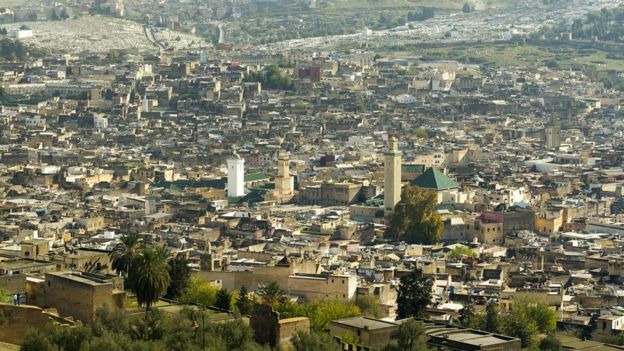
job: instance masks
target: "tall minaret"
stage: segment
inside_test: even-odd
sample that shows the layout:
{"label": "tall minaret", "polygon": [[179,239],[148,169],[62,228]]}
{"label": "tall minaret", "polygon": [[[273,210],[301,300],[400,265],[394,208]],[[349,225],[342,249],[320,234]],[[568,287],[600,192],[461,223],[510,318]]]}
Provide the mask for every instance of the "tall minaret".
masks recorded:
{"label": "tall minaret", "polygon": [[289,165],[289,158],[287,154],[282,151],[278,152],[277,171],[277,175],[275,179],[275,197],[280,201],[292,198],[294,191],[294,177],[290,176]]}
{"label": "tall minaret", "polygon": [[390,214],[394,209],[395,205],[401,200],[401,153],[398,149],[398,143],[396,137],[391,137],[388,142],[388,150],[384,154],[384,170],[385,174],[384,191],[384,208],[386,215]]}
{"label": "tall minaret", "polygon": [[234,157],[227,160],[227,187],[228,197],[239,197],[244,196],[244,159],[240,158],[236,153]]}
{"label": "tall minaret", "polygon": [[550,120],[546,127],[545,131],[546,137],[546,147],[549,149],[558,149],[561,144],[561,123],[555,119],[554,114]]}

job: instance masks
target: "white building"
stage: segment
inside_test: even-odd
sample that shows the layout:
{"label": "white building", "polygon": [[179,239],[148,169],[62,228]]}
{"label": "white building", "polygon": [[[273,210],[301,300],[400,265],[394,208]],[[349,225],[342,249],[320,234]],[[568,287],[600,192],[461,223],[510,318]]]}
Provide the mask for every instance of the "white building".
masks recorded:
{"label": "white building", "polygon": [[108,120],[105,116],[101,115],[98,115],[94,116],[94,127],[97,129],[107,129],[109,124],[108,125]]}
{"label": "white building", "polygon": [[227,192],[229,197],[237,197],[244,196],[244,159],[242,159],[236,154],[235,157],[227,160]]}
{"label": "white building", "polygon": [[16,29],[9,31],[9,36],[14,39],[21,39],[28,38],[33,36],[33,32],[31,29],[27,28],[21,29],[23,28],[18,28],[20,29]]}

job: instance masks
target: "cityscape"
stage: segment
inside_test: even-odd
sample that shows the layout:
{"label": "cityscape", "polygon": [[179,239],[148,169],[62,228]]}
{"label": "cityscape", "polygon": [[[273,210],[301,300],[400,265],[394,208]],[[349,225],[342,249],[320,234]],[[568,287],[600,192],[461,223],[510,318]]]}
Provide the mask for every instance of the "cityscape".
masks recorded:
{"label": "cityscape", "polygon": [[624,351],[624,0],[0,0],[0,351],[497,351],[544,350]]}

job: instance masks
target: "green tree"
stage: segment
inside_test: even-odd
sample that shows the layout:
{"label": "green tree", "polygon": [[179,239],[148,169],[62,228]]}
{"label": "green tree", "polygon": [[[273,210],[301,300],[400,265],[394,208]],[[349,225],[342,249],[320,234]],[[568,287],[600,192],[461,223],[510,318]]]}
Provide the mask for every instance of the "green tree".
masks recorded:
{"label": "green tree", "polygon": [[147,314],[153,303],[157,302],[167,289],[170,282],[170,278],[167,266],[167,260],[166,252],[162,249],[151,247],[143,247],[139,254],[135,255],[130,266],[129,274],[129,278],[132,282],[131,286],[136,295],[139,306],[145,305]]}
{"label": "green tree", "polygon": [[307,333],[300,331],[295,334],[291,340],[295,351],[340,351],[341,349],[333,339],[327,333],[323,332],[315,332]]}
{"label": "green tree", "polygon": [[470,322],[473,317],[474,319],[474,311],[473,304],[469,302],[465,304],[463,308],[459,311],[460,314],[457,319],[458,324],[463,327],[468,327]]}
{"label": "green tree", "polygon": [[394,210],[389,219],[389,224],[386,230],[386,236],[390,238],[403,239],[410,243],[427,244],[432,244],[439,241],[444,227],[440,214],[436,211],[437,207],[437,195],[435,192],[426,190],[411,186],[407,186],[403,192],[401,201],[396,205]]}
{"label": "green tree", "polygon": [[304,315],[310,319],[310,325],[313,330],[320,332],[324,331],[329,327],[330,321],[345,318],[357,316],[362,314],[361,310],[354,304],[336,300],[319,300],[303,305]]}
{"label": "green tree", "polygon": [[475,4],[471,2],[465,2],[462,8],[462,12],[464,13],[468,13],[473,12],[476,8]]}
{"label": "green tree", "polygon": [[546,334],[556,331],[556,314],[549,306],[543,303],[527,299],[520,299],[512,303],[511,311],[501,322],[501,332],[506,335],[520,338],[522,343],[522,348],[532,348],[538,345],[537,340],[539,333]]}
{"label": "green tree", "polygon": [[251,311],[253,307],[253,301],[249,298],[249,294],[245,286],[243,286],[239,291],[239,295],[237,300],[236,301],[235,305],[241,315],[247,315],[252,312]]}
{"label": "green tree", "polygon": [[418,268],[414,268],[409,274],[402,277],[398,288],[397,303],[397,318],[402,319],[412,317],[423,317],[426,309],[431,300],[433,283],[431,279],[425,278],[422,273],[422,270]]}
{"label": "green tree", "polygon": [[82,268],[84,272],[93,273],[99,273],[107,269],[109,265],[103,264],[101,264],[100,261],[101,257],[98,257],[98,258],[94,260],[90,260],[85,263]]}
{"label": "green tree", "polygon": [[263,299],[263,303],[271,305],[281,301],[285,296],[285,291],[281,289],[278,283],[274,281],[264,285],[260,286],[257,291],[258,295]]}
{"label": "green tree", "polygon": [[292,80],[288,75],[283,73],[277,65],[270,65],[265,67],[263,71],[259,72],[253,72],[247,75],[243,80],[243,82],[260,82],[264,88],[270,89],[293,90],[293,84]]}
{"label": "green tree", "polygon": [[167,334],[170,326],[167,322],[167,319],[164,312],[158,309],[148,310],[144,319],[139,318],[133,321],[129,328],[129,334],[132,339],[149,341],[160,340]]}
{"label": "green tree", "polygon": [[544,334],[554,332],[556,329],[556,324],[557,318],[554,310],[544,303],[528,299],[521,299],[512,303],[511,318],[518,317],[525,315],[528,320],[534,321],[539,332]]}
{"label": "green tree", "polygon": [[561,343],[553,333],[551,333],[541,340],[539,344],[539,348],[540,350],[551,351],[561,351],[562,347]]}
{"label": "green tree", "polygon": [[168,261],[168,272],[171,280],[166,292],[165,297],[171,299],[175,299],[182,295],[182,294],[188,287],[190,283],[191,273],[191,269],[189,266],[189,261],[182,255],[178,255]]}
{"label": "green tree", "polygon": [[371,295],[358,295],[355,300],[355,305],[360,309],[363,314],[367,316],[371,316],[376,318],[380,318],[383,316],[383,312],[379,303],[378,299]]}
{"label": "green tree", "polygon": [[397,334],[397,340],[400,350],[409,351],[418,351],[427,350],[425,335],[425,330],[422,324],[412,319],[408,321],[403,323],[399,327]]}
{"label": "green tree", "polygon": [[279,313],[282,318],[303,317],[309,317],[311,329],[315,331],[322,332],[326,330],[329,326],[330,321],[333,320],[363,315],[361,309],[354,303],[341,300],[325,300],[319,299],[304,304],[289,302],[276,303],[272,307]]}
{"label": "green tree", "polygon": [[428,133],[426,129],[421,127],[415,129],[413,134],[415,138],[424,139],[428,138]]}
{"label": "green tree", "polygon": [[253,339],[253,332],[249,326],[240,319],[235,320],[223,323],[218,323],[214,324],[216,328],[216,333],[224,340],[228,350],[247,350],[250,346],[254,344]]}
{"label": "green tree", "polygon": [[606,335],[602,340],[603,342],[608,344],[621,346],[624,345],[624,334],[618,333],[619,334]]}
{"label": "green tree", "polygon": [[111,261],[111,267],[116,271],[118,275],[127,275],[130,269],[130,265],[140,248],[139,236],[132,234],[121,237],[120,241],[109,254]]}
{"label": "green tree", "polygon": [[448,254],[448,258],[453,259],[460,259],[464,257],[469,257],[473,258],[477,257],[477,255],[474,251],[467,247],[463,246],[458,246],[451,250]]}
{"label": "green tree", "polygon": [[104,336],[93,339],[88,348],[89,351],[123,351],[128,350],[120,345],[120,339],[118,336],[104,335]]}
{"label": "green tree", "polygon": [[499,317],[499,311],[497,305],[493,302],[489,302],[486,307],[486,315],[484,329],[487,331],[494,333],[500,333],[501,329]]}
{"label": "green tree", "polygon": [[124,310],[118,309],[111,310],[111,309],[106,303],[95,310],[95,321],[90,325],[94,335],[101,336],[107,333],[117,333],[122,334],[127,332],[130,324],[129,319]]}
{"label": "green tree", "polygon": [[199,304],[205,306],[213,306],[216,302],[216,298],[219,288],[209,282],[200,280],[192,277],[189,286],[183,294],[181,295],[179,300],[184,303],[190,303]]}
{"label": "green tree", "polygon": [[58,326],[50,329],[48,338],[57,346],[59,350],[68,351],[82,351],[83,347],[87,346],[93,336],[90,329],[83,326],[80,326],[72,328]]}
{"label": "green tree", "polygon": [[232,299],[232,295],[227,289],[223,288],[221,288],[217,293],[215,305],[215,307],[225,310],[230,310],[231,301]]}
{"label": "green tree", "polygon": [[511,314],[504,321],[503,334],[519,338],[521,341],[521,345],[523,349],[529,349],[536,346],[536,339],[539,331],[535,322],[531,320],[524,314]]}
{"label": "green tree", "polygon": [[36,329],[29,329],[24,336],[24,341],[19,349],[22,351],[55,351],[56,349],[44,333]]}

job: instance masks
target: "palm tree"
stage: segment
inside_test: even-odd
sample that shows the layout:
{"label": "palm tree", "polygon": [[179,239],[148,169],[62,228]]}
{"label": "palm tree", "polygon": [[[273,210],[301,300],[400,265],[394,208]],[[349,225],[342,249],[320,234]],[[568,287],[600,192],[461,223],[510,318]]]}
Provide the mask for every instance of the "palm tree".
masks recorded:
{"label": "palm tree", "polygon": [[105,264],[101,264],[100,261],[101,257],[98,257],[98,258],[94,260],[90,260],[83,265],[83,271],[89,273],[100,273],[108,268],[108,265]]}
{"label": "palm tree", "polygon": [[265,285],[260,286],[258,290],[258,295],[262,297],[264,303],[269,305],[280,301],[284,298],[286,293],[281,288],[278,283],[274,281],[269,283]]}
{"label": "palm tree", "polygon": [[120,241],[109,254],[111,261],[111,267],[120,275],[126,276],[128,274],[130,267],[132,261],[140,247],[139,237],[135,234],[130,234],[122,237]]}
{"label": "palm tree", "polygon": [[129,269],[128,276],[131,281],[132,288],[136,295],[139,306],[146,305],[146,315],[153,303],[157,302],[162,294],[166,291],[170,283],[170,278],[168,270],[166,251],[160,248],[148,247],[143,247],[139,253],[133,259]]}

